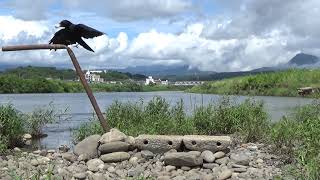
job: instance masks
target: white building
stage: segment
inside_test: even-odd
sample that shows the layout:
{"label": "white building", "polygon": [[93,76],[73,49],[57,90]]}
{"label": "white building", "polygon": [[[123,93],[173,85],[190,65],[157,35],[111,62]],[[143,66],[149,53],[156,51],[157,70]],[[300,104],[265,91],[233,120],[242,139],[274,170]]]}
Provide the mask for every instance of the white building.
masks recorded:
{"label": "white building", "polygon": [[146,79],[145,85],[148,85],[152,83],[153,84],[155,84],[155,82],[153,78],[151,77],[153,76],[148,76],[148,78],[146,78]]}
{"label": "white building", "polygon": [[152,76],[148,76],[148,78],[146,78],[145,85],[155,84],[160,85],[169,85],[169,81],[167,80],[163,81],[160,79],[155,79],[157,80],[153,79],[153,77]]}
{"label": "white building", "polygon": [[161,81],[161,84],[164,85],[169,85],[169,81],[167,80],[163,81]]}
{"label": "white building", "polygon": [[85,79],[89,82],[102,82],[104,81],[103,78],[100,77],[100,75],[92,73],[94,72],[89,70],[85,73]]}

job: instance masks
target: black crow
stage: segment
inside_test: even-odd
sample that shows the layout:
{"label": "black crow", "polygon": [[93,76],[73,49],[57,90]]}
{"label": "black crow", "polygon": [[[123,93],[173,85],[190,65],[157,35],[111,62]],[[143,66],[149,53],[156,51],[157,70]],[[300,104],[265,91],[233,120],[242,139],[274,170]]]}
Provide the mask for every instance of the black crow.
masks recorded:
{"label": "black crow", "polygon": [[83,24],[74,24],[67,20],[64,20],[59,23],[59,27],[61,27],[64,29],[61,29],[55,33],[53,38],[49,41],[49,44],[59,44],[70,45],[78,43],[86,49],[90,51],[95,52],[83,41],[82,37],[88,39],[88,38],[92,38],[103,35],[104,33],[90,27]]}

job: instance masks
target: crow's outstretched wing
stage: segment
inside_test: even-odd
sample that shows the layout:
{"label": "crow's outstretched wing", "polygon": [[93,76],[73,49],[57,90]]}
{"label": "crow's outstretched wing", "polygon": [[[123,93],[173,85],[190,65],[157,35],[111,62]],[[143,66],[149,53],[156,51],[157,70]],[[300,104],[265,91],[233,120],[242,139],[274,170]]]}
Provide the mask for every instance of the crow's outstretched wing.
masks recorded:
{"label": "crow's outstretched wing", "polygon": [[69,45],[77,43],[75,42],[77,41],[73,40],[72,35],[70,32],[64,29],[62,29],[58,31],[54,34],[53,38],[49,41],[49,44],[60,44]]}
{"label": "crow's outstretched wing", "polygon": [[83,24],[77,24],[75,27],[75,31],[80,34],[80,36],[89,39],[87,38],[92,38],[103,35],[104,33],[99,31],[95,29],[90,27]]}
{"label": "crow's outstretched wing", "polygon": [[88,45],[80,38],[77,42],[83,47],[88,50],[94,52],[94,50],[92,50],[92,48]]}

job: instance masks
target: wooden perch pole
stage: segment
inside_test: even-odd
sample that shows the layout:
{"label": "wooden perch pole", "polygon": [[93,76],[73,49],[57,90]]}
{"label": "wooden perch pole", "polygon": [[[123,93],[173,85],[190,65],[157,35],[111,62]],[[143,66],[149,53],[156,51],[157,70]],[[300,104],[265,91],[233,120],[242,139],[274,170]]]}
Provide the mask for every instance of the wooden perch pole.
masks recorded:
{"label": "wooden perch pole", "polygon": [[53,50],[60,49],[66,49],[76,70],[77,74],[78,75],[83,86],[86,92],[95,111],[102,127],[105,132],[109,132],[110,128],[107,123],[107,122],[102,114],[100,109],[94,96],[90,87],[87,82],[79,64],[72,50],[68,47],[64,45],[56,44],[52,45],[48,44],[40,44],[38,45],[24,45],[10,46],[6,46],[2,47],[2,51],[12,51],[29,50],[48,49],[55,49]]}

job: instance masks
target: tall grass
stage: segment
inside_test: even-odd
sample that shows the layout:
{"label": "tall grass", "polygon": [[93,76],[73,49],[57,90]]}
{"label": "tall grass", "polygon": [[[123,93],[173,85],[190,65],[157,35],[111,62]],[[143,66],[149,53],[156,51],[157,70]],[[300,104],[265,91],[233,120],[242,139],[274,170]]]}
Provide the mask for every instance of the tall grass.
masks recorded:
{"label": "tall grass", "polygon": [[256,75],[252,75],[241,77],[232,78],[219,81],[208,82],[203,85],[193,87],[190,92],[204,93],[225,94],[254,95],[277,96],[298,96],[297,88],[309,86],[319,88],[320,70],[294,69],[289,70],[285,71],[270,73],[263,73]]}
{"label": "tall grass", "polygon": [[[41,137],[45,134],[43,134],[43,129],[46,124],[50,124],[56,122],[58,119],[58,112],[56,108],[54,107],[52,102],[50,102],[48,106],[38,107],[35,108],[32,112],[24,114],[25,126],[26,131],[34,137]],[[63,112],[61,113],[65,113],[67,110],[67,109]]]}
{"label": "tall grass", "polygon": [[210,104],[207,106],[201,106],[196,109],[192,117],[192,119],[198,132],[198,133],[207,135],[228,134],[232,134],[236,133],[241,135],[243,141],[247,142],[251,141],[254,142],[263,139],[268,132],[270,123],[267,113],[263,110],[264,104],[260,101],[256,101],[248,99],[242,103],[238,104],[233,101],[229,98],[223,97],[225,98],[221,98],[219,102],[215,104]]}
{"label": "tall grass", "polygon": [[1,105],[0,108],[0,152],[4,152],[8,147],[12,147],[20,143],[21,141],[21,137],[25,131],[24,132],[24,128],[23,115],[19,112],[11,105]]}
{"label": "tall grass", "polygon": [[302,179],[320,179],[320,156],[319,152],[320,146],[320,101],[318,100],[311,104],[299,107],[298,107],[286,118],[284,118],[279,122],[274,125],[271,132],[271,137],[273,141],[277,148],[277,152],[280,152],[290,162],[294,162],[296,167],[294,169],[296,175],[300,175]]}
{"label": "tall grass", "polygon": [[[107,118],[111,127],[117,128],[127,134],[134,136],[141,134],[160,134],[173,135],[196,134],[205,134],[209,135],[220,134],[227,134],[238,133],[243,137],[245,141],[254,141],[264,136],[268,128],[268,118],[263,109],[263,104],[252,100],[248,100],[240,104],[232,103],[229,98],[223,98],[216,104],[211,104],[204,106],[195,107],[194,113],[188,116],[184,109],[184,102],[181,100],[172,106],[163,98],[159,97],[155,97],[150,102],[144,102],[142,99],[137,102],[128,102],[124,103],[116,101],[106,110]],[[92,123],[83,125],[75,133],[75,139],[80,140],[94,133],[100,134],[103,132],[100,126],[96,121]]]}

